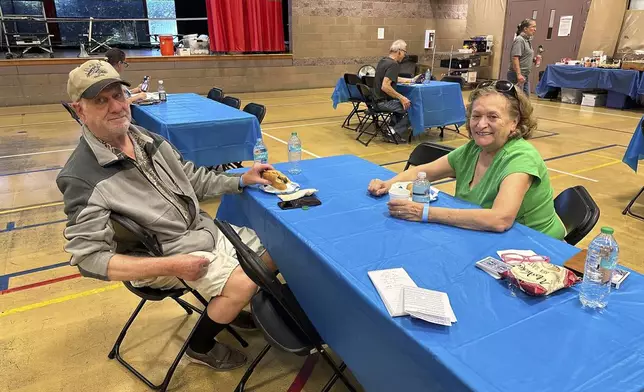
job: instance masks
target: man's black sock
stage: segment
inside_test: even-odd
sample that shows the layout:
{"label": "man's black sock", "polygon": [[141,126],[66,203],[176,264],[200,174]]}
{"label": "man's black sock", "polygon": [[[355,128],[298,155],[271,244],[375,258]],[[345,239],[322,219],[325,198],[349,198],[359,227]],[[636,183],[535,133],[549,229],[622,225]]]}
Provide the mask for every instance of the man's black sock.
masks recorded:
{"label": "man's black sock", "polygon": [[201,320],[197,326],[189,342],[189,347],[194,351],[201,354],[204,354],[210,351],[216,343],[215,338],[218,333],[225,329],[226,325],[217,323],[212,320],[206,315]]}

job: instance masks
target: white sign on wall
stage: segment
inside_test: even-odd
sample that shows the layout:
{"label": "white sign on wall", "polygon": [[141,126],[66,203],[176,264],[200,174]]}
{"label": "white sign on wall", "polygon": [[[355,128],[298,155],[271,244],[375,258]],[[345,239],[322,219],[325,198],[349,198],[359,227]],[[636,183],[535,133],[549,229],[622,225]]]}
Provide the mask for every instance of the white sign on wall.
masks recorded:
{"label": "white sign on wall", "polygon": [[573,16],[563,16],[561,17],[560,18],[560,22],[558,31],[558,35],[559,37],[570,36],[572,27]]}

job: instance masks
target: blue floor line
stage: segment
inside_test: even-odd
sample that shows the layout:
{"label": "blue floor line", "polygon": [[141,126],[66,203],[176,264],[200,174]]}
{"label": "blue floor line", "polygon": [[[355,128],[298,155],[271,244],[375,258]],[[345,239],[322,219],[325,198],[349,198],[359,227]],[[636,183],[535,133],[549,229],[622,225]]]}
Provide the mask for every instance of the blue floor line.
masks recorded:
{"label": "blue floor line", "polygon": [[9,278],[14,277],[26,275],[33,273],[44,271],[70,265],[68,261],[54,264],[43,266],[27,270],[20,271],[0,276],[0,291],[8,289]]}
{"label": "blue floor line", "polygon": [[15,225],[10,227],[8,223],[6,229],[0,230],[0,234],[3,233],[19,230],[27,229],[37,227],[48,225],[65,222],[68,220],[66,219],[62,219],[60,220],[52,221],[39,223],[23,226],[15,227]]}
{"label": "blue floor line", "polygon": [[56,167],[52,168],[48,168],[42,169],[31,170],[20,172],[16,172],[10,173],[0,174],[0,177],[11,176],[25,174],[40,172],[51,171],[60,170],[63,168],[61,167]]}

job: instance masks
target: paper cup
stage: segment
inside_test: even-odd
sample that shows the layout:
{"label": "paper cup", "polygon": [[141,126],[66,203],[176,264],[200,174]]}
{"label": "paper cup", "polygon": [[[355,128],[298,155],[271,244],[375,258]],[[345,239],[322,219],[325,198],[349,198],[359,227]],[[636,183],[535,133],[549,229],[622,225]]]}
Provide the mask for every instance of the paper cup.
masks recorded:
{"label": "paper cup", "polygon": [[408,200],[410,196],[410,192],[406,189],[399,188],[395,187],[393,187],[389,190],[389,194],[390,200]]}

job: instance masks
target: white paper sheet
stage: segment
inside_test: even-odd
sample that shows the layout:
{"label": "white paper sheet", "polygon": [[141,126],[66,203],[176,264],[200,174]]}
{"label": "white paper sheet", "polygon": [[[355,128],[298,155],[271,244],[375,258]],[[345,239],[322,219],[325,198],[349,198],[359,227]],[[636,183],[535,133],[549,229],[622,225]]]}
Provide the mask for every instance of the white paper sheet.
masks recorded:
{"label": "white paper sheet", "polygon": [[572,27],[573,17],[574,16],[561,16],[559,25],[558,34],[559,37],[570,36]]}
{"label": "white paper sheet", "polygon": [[446,293],[419,288],[409,287],[403,288],[403,297],[404,311],[412,316],[430,322],[450,326],[452,322],[457,322],[456,317],[450,304],[449,299]]}
{"label": "white paper sheet", "polygon": [[403,287],[417,287],[415,283],[403,268],[369,271],[368,274],[391,316],[396,317],[406,315],[403,306],[403,299],[402,297]]}

